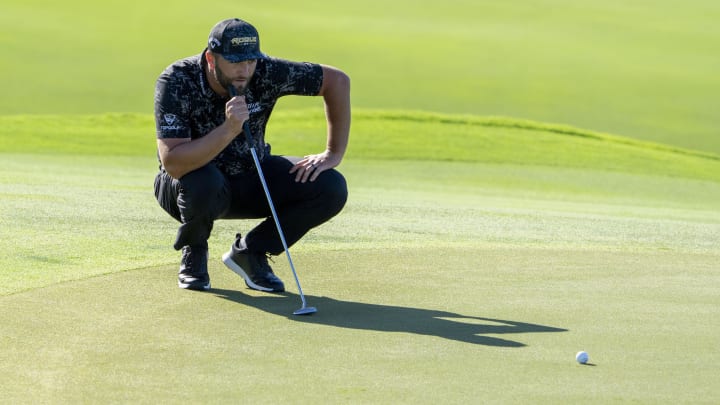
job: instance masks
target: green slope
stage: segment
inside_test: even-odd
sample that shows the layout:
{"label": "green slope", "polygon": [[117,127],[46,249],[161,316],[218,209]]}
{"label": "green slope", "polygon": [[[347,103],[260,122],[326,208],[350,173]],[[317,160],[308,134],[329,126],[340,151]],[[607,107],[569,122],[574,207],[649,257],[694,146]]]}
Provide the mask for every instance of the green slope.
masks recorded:
{"label": "green slope", "polygon": [[[720,180],[720,155],[690,150],[589,131],[562,125],[545,124],[526,120],[417,112],[361,110],[354,112],[352,141],[347,158],[356,159],[457,161],[468,162],[566,167],[713,180]],[[154,154],[154,123],[151,116],[142,114],[106,114],[102,115],[32,115],[0,116],[0,151],[16,153],[37,153],[99,155],[150,156]],[[324,140],[316,135],[324,131],[325,121],[321,112],[300,110],[276,113],[269,126],[267,140],[282,154],[302,154],[306,151],[324,147]]]}

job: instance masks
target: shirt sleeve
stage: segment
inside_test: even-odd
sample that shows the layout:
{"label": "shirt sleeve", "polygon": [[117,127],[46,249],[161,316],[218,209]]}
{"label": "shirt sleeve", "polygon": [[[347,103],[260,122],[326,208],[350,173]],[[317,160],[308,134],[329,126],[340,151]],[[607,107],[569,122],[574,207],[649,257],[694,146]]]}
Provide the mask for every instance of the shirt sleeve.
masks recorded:
{"label": "shirt sleeve", "polygon": [[276,58],[270,58],[265,60],[267,72],[261,79],[261,86],[267,89],[272,89],[276,92],[275,96],[280,97],[288,95],[315,96],[319,94],[322,85],[323,77],[322,67],[318,64],[305,62],[297,62]]}
{"label": "shirt sleeve", "polygon": [[156,82],[154,106],[155,110],[156,134],[158,139],[167,138],[191,138],[191,130],[189,124],[189,116],[190,104],[185,95],[188,93],[183,87],[183,82],[169,70],[162,73]]}

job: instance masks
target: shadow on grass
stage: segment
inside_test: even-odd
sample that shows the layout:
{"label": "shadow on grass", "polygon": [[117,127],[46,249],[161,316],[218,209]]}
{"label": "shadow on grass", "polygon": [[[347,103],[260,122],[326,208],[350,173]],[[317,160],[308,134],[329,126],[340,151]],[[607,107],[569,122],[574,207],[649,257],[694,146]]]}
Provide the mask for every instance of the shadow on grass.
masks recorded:
{"label": "shadow on grass", "polygon": [[470,316],[435,310],[374,304],[338,300],[327,297],[306,296],[308,306],[318,307],[318,312],[309,316],[298,316],[291,313],[302,305],[299,295],[292,293],[273,294],[262,296],[250,296],[238,291],[218,289],[209,291],[222,298],[296,321],[352,329],[388,332],[401,332],[438,337],[456,341],[474,344],[503,347],[524,347],[524,343],[486,335],[514,335],[526,333],[555,332],[565,332],[567,329],[514,321]]}

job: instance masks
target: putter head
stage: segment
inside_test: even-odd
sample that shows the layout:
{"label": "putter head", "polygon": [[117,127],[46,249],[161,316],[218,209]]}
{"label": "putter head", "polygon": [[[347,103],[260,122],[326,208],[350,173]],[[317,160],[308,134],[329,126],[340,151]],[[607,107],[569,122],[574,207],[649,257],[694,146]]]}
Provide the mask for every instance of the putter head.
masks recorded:
{"label": "putter head", "polygon": [[317,310],[315,307],[307,307],[303,306],[303,307],[293,312],[294,315],[309,315],[314,313],[318,311]]}

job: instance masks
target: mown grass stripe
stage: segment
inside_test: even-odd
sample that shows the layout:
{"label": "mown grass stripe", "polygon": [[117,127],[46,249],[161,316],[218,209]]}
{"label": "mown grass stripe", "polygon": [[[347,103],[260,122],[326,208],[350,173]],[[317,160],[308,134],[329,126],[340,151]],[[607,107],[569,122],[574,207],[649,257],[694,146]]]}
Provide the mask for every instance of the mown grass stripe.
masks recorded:
{"label": "mown grass stripe", "polygon": [[[449,161],[565,167],[670,176],[720,181],[720,156],[709,153],[689,150],[555,124],[547,124],[527,120],[497,117],[481,117],[413,111],[371,110],[355,110],[348,159]],[[15,153],[123,156],[155,156],[154,122],[151,114],[102,114],[69,116],[51,115],[0,116],[0,152]],[[312,110],[277,111],[268,127],[267,138],[276,153],[296,155],[318,152],[324,148],[325,121],[322,111]]]}
{"label": "mown grass stripe", "polygon": [[535,121],[515,118],[496,116],[485,117],[468,115],[456,115],[428,112],[396,111],[362,111],[356,114],[356,118],[360,118],[364,120],[379,120],[417,122],[434,122],[445,124],[521,129],[535,131],[549,132],[563,135],[567,135],[641,147],[716,160],[720,160],[720,155],[707,152],[687,149],[652,142],[587,130],[561,124],[543,123]]}

